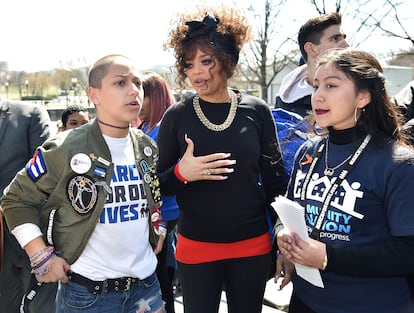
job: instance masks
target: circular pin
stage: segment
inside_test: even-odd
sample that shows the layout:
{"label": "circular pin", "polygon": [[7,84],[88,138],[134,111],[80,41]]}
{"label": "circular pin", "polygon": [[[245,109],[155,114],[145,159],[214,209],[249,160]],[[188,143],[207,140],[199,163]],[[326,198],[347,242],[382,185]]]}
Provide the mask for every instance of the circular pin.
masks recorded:
{"label": "circular pin", "polygon": [[151,216],[151,221],[154,222],[158,221],[160,219],[160,215],[159,212],[154,212]]}
{"label": "circular pin", "polygon": [[145,173],[143,178],[144,180],[147,184],[151,182],[151,176],[147,173]]}
{"label": "circular pin", "polygon": [[75,172],[79,174],[83,174],[87,172],[91,167],[91,160],[89,156],[83,153],[79,153],[75,155],[71,159],[70,163],[71,169]]}
{"label": "circular pin", "polygon": [[144,154],[147,156],[151,156],[152,154],[152,150],[149,146],[145,146],[147,147],[144,147]]}

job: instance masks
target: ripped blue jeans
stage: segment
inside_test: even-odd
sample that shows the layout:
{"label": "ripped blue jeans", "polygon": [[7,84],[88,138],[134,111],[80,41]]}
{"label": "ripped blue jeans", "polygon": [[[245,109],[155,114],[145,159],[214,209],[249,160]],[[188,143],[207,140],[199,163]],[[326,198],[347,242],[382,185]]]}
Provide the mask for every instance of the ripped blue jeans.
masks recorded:
{"label": "ripped blue jeans", "polygon": [[126,291],[108,292],[94,294],[88,291],[86,287],[75,283],[71,281],[65,284],[61,284],[61,290],[59,291],[60,303],[58,312],[65,313],[145,313],[154,312],[161,313],[165,312],[163,308],[164,304],[162,298],[159,283],[155,272],[145,279],[131,285],[130,289]]}

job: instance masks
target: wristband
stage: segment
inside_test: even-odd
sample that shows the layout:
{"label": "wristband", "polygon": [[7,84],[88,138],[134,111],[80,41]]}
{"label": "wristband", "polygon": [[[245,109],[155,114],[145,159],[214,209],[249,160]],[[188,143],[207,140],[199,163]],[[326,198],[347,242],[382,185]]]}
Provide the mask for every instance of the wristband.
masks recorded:
{"label": "wristband", "polygon": [[46,252],[54,251],[54,247],[52,246],[45,246],[45,247],[37,252],[31,256],[29,258],[31,262],[32,262],[38,258],[39,257]]}
{"label": "wristband", "polygon": [[51,259],[47,260],[50,262],[48,263],[46,263],[46,265],[40,268],[34,269],[33,268],[31,273],[36,275],[38,276],[42,276],[46,274],[50,271],[54,264],[55,264],[56,260],[55,254],[52,254],[52,255]]}
{"label": "wristband", "polygon": [[185,184],[189,183],[188,182],[179,172],[179,164],[178,162],[174,168],[174,173],[178,180],[184,183]]}

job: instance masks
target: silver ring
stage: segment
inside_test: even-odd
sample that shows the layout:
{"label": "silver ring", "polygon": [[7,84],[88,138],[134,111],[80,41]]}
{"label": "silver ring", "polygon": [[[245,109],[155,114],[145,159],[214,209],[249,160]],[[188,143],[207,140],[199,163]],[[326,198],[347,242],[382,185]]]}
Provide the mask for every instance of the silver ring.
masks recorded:
{"label": "silver ring", "polygon": [[208,176],[212,174],[213,173],[213,169],[209,168],[205,171],[205,175],[209,175]]}

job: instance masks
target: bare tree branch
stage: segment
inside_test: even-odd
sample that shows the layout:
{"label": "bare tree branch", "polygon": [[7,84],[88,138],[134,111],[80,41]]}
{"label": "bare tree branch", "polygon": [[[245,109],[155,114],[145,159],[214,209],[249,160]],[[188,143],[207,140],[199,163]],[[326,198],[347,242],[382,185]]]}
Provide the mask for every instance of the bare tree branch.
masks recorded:
{"label": "bare tree branch", "polygon": [[395,20],[401,29],[404,34],[404,35],[397,34],[396,32],[390,30],[385,28],[380,22],[377,22],[377,27],[383,31],[388,35],[392,37],[395,37],[403,39],[408,40],[414,45],[414,34],[410,35],[402,23],[397,11],[397,6],[401,3],[395,4],[390,0],[386,0],[387,4],[391,6],[391,10],[395,11],[394,12],[394,16]]}
{"label": "bare tree branch", "polygon": [[271,1],[273,0],[266,0],[264,4],[264,12],[261,16],[253,11],[255,21],[260,23],[256,30],[256,36],[249,46],[250,49],[243,54],[243,60],[241,61],[240,72],[242,77],[249,82],[260,86],[262,98],[267,102],[268,89],[279,72],[288,64],[292,62],[290,54],[286,55],[281,52],[285,46],[293,42],[291,38],[283,39],[275,49],[275,39],[284,38],[276,33],[276,24],[287,0]]}

